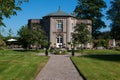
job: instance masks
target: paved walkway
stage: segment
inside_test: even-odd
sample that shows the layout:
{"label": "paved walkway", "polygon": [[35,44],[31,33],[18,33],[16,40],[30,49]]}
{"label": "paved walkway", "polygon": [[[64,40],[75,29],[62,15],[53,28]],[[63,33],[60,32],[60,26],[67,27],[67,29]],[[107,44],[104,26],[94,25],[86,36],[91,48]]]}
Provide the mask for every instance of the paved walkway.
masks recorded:
{"label": "paved walkway", "polygon": [[69,55],[51,55],[51,56],[48,62],[45,66],[37,76],[35,80],[83,80],[83,79],[79,74],[73,64],[71,60],[70,59]]}

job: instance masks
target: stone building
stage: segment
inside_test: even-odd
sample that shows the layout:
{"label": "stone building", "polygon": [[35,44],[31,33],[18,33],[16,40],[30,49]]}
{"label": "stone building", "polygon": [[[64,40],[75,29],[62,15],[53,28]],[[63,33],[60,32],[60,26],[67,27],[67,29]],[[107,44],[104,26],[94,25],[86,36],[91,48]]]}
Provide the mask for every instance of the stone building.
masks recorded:
{"label": "stone building", "polygon": [[[77,19],[75,16],[62,11],[59,9],[57,10],[59,11],[52,13],[51,13],[45,16],[41,19],[30,19],[28,22],[29,28],[35,29],[38,27],[30,25],[34,23],[41,24],[43,28],[47,35],[48,39],[51,43],[51,45],[49,46],[54,47],[58,47],[56,48],[64,47],[68,48],[72,47],[68,44],[69,41],[70,43],[72,38],[71,33],[74,32],[74,26],[76,26],[76,24],[84,23],[87,24],[89,30],[91,31],[91,27],[92,29],[91,24],[92,24],[91,20],[87,20],[87,19],[85,20]],[[90,46],[89,42],[86,46],[86,48],[91,48],[91,44]]]}

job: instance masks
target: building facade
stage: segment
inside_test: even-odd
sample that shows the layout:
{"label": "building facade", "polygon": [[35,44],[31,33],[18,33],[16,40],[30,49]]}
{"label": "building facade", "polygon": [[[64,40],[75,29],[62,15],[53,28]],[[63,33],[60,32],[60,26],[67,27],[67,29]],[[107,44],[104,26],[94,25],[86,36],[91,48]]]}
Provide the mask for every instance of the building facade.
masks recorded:
{"label": "building facade", "polygon": [[[74,32],[74,28],[76,25],[77,24],[83,23],[87,24],[88,28],[90,31],[91,33],[92,29],[91,31],[92,27],[91,24],[92,24],[91,20],[87,20],[87,19],[85,20],[77,19],[75,16],[64,12],[59,9],[57,12],[51,13],[43,17],[43,19],[30,19],[28,22],[29,28],[35,29],[38,27],[30,25],[34,23],[40,24],[43,28],[44,31],[46,32],[48,39],[51,43],[51,45],[49,46],[59,48],[64,47],[68,48],[72,47],[67,43],[70,42],[71,42],[72,37],[71,33]],[[86,44],[86,47],[90,48],[92,46],[89,44],[90,43]]]}

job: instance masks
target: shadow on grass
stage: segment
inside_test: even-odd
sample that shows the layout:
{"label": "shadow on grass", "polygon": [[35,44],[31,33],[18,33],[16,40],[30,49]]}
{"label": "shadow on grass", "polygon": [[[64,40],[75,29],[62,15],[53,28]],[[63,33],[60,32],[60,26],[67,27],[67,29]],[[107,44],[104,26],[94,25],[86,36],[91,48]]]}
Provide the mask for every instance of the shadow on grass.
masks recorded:
{"label": "shadow on grass", "polygon": [[102,54],[100,55],[87,55],[83,57],[98,59],[99,60],[109,61],[120,62],[120,54]]}
{"label": "shadow on grass", "polygon": [[37,53],[40,52],[44,52],[44,50],[32,50],[28,49],[30,50],[14,50],[12,51],[19,52],[33,52]]}
{"label": "shadow on grass", "polygon": [[14,50],[12,51],[21,52],[37,52],[37,50]]}

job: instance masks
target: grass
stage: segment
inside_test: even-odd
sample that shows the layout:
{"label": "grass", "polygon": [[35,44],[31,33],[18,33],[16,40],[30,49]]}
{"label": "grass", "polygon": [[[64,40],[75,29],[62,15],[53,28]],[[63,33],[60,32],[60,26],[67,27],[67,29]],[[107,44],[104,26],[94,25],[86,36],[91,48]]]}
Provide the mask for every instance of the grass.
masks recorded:
{"label": "grass", "polygon": [[25,54],[30,55],[40,53],[44,53],[46,51],[42,50],[0,50],[0,55],[13,55],[11,54],[18,55],[27,55]]}
{"label": "grass", "polygon": [[[113,50],[109,50],[105,49],[107,50],[83,50],[83,53],[86,54],[120,54],[120,51]],[[80,50],[76,50],[75,52],[80,53],[81,51]]]}
{"label": "grass", "polygon": [[84,52],[88,54],[120,54],[120,51],[112,50],[85,50]]}
{"label": "grass", "polygon": [[71,58],[72,60],[79,70],[84,76],[87,80],[120,80],[120,54],[115,54],[111,55],[113,54],[109,55],[107,54],[105,55],[90,55],[78,57],[73,57]]}
{"label": "grass", "polygon": [[44,66],[48,60],[50,58],[48,57],[38,56],[34,54],[36,52],[26,51],[18,51],[6,50],[2,51],[1,49],[0,54],[1,54],[0,57],[0,80],[34,80],[34,79],[38,73]]}

